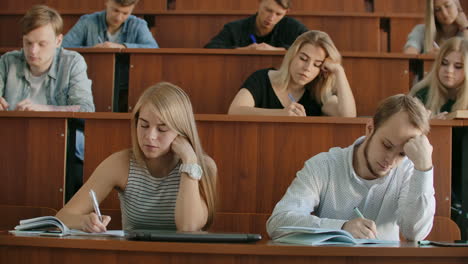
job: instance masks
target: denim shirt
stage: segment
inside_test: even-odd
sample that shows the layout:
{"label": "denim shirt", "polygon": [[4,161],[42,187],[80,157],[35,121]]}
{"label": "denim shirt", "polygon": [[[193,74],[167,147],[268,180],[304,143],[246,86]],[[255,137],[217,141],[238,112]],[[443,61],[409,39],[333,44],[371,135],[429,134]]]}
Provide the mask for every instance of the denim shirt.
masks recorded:
{"label": "denim shirt", "polygon": [[[62,46],[66,48],[76,48],[91,47],[103,42],[108,41],[107,32],[106,11],[103,11],[81,16],[79,20],[65,36],[63,40]],[[121,31],[119,35],[117,43],[123,44],[128,48],[159,48],[159,47],[148,28],[146,21],[131,14],[121,27]]]}
{"label": "denim shirt", "polygon": [[[54,58],[43,84],[46,88],[46,93],[47,105],[61,106],[76,105],[80,106],[79,112],[95,112],[91,88],[92,82],[87,75],[87,66],[85,60],[79,53],[61,48],[57,48]],[[0,57],[0,96],[5,98],[9,105],[9,110],[14,110],[19,102],[29,97],[31,91],[30,82],[30,71],[23,50],[18,50],[9,52]]]}

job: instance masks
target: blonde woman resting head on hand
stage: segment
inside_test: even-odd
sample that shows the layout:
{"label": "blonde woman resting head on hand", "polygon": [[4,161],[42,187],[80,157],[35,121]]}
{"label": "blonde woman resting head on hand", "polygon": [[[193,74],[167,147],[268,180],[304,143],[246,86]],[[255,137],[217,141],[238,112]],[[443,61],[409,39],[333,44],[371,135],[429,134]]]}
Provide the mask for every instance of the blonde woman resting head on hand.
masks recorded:
{"label": "blonde woman resting head on hand", "polygon": [[252,115],[304,116],[318,116],[322,115],[352,117],[356,117],[356,108],[354,98],[344,70],[341,64],[341,56],[329,36],[324,32],[312,30],[305,33],[298,37],[286,53],[281,66],[278,70],[272,68],[259,70],[251,75],[244,83],[230,105],[229,114]]}
{"label": "blonde woman resting head on hand", "polygon": [[145,91],[139,99],[133,111],[131,122],[132,148],[112,154],[97,167],[89,179],[68,203],[58,212],[57,217],[71,228],[92,232],[104,232],[110,220],[110,216],[103,216],[102,223],[93,211],[93,206],[88,194],[91,189],[95,191],[98,201],[104,200],[114,188],[118,191],[122,214],[122,225],[124,230],[141,229],[165,229],[187,231],[195,231],[208,228],[214,218],[217,169],[213,160],[205,154],[201,146],[190,101],[186,93],[180,88],[169,83],[158,83]]}
{"label": "blonde woman resting head on hand", "polygon": [[468,40],[460,37],[455,37],[445,42],[434,62],[432,69],[423,80],[415,85],[412,89],[411,94],[421,100],[427,109],[431,110],[432,118],[441,119],[446,119],[448,113],[458,110],[464,110],[468,109],[468,89],[466,79],[468,72],[465,66],[468,62]]}

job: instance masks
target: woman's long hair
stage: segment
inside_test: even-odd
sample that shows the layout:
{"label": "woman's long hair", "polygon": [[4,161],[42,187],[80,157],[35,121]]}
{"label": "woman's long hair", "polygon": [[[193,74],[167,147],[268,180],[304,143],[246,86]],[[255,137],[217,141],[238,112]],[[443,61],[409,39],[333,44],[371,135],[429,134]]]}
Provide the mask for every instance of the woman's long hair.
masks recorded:
{"label": "woman's long hair", "polygon": [[145,157],[138,144],[137,131],[137,124],[142,106],[149,106],[153,113],[158,115],[162,122],[179,135],[185,137],[192,146],[195,152],[200,166],[202,167],[203,175],[200,181],[200,194],[206,203],[208,210],[208,219],[204,229],[207,229],[212,223],[214,218],[216,203],[216,169],[207,165],[206,159],[207,155],[204,152],[201,145],[197,130],[191,102],[187,94],[179,87],[167,82],[161,82],[148,88],[140,97],[133,110],[131,125],[132,148],[137,161],[141,164],[146,166]]}
{"label": "woman's long hair", "polygon": [[427,109],[431,110],[433,115],[435,115],[439,113],[442,106],[449,100],[448,93],[448,88],[443,85],[439,78],[439,72],[443,58],[453,52],[460,52],[464,64],[463,69],[465,74],[465,78],[459,87],[451,89],[458,89],[455,102],[452,107],[452,111],[468,109],[468,82],[466,82],[466,77],[468,74],[468,58],[467,54],[468,50],[468,40],[461,37],[453,37],[445,42],[442,46],[434,62],[432,69],[423,80],[418,83],[412,88],[410,94],[415,95],[420,90],[426,87],[429,87],[427,99],[425,105]]}
{"label": "woman's long hair", "polygon": [[[306,44],[310,44],[322,48],[325,52],[327,57],[329,58],[334,62],[341,64],[341,56],[333,42],[327,33],[315,30],[311,30],[300,35],[291,46],[287,52],[279,69],[279,76],[277,81],[282,89],[287,89],[288,85],[291,80],[290,67],[292,61],[299,52],[302,47]],[[332,91],[335,80],[335,76],[332,74],[323,74],[322,70],[316,78],[306,85],[319,104],[322,104],[327,101],[330,96],[336,91]]]}

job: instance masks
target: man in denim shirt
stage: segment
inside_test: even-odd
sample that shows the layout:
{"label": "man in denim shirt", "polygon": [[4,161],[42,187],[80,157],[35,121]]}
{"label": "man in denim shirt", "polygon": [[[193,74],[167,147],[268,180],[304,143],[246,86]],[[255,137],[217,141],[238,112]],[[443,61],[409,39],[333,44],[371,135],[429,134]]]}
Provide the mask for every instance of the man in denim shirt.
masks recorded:
{"label": "man in denim shirt", "polygon": [[63,47],[69,48],[78,47],[122,48],[159,48],[157,44],[148,28],[146,21],[130,14],[139,0],[107,0],[105,11],[98,12],[82,16],[72,29],[65,35],[63,42]]}
{"label": "man in denim shirt", "polygon": [[23,49],[6,53],[0,59],[0,110],[37,111],[70,111],[93,112],[94,108],[91,86],[91,82],[86,75],[87,66],[82,56],[78,53],[60,48],[63,36],[61,32],[63,27],[63,22],[59,14],[54,10],[46,6],[39,5],[30,9],[22,19]]}

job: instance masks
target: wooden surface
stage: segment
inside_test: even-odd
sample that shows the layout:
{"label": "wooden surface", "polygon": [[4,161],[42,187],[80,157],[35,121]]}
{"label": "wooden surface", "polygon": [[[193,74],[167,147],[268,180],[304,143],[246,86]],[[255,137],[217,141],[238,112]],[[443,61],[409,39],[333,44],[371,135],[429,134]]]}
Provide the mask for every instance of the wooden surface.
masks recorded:
{"label": "wooden surface", "polygon": [[0,167],[2,171],[2,185],[0,185],[0,204],[7,205],[39,206],[60,209],[63,205],[63,193],[65,173],[66,143],[66,118],[60,118],[34,117],[28,118],[9,116],[9,112],[0,113],[0,145],[3,149],[0,153]]}
{"label": "wooden surface", "polygon": [[[330,11],[334,12],[338,11],[349,12],[365,12],[366,10],[365,0],[349,0],[345,1],[339,0],[329,0],[325,1],[321,0],[296,0],[292,2],[291,11],[310,11],[314,12],[319,11]],[[173,0],[175,3],[175,10],[248,10],[254,12],[258,9],[258,1],[252,0],[237,0],[239,1],[221,0]]]}
{"label": "wooden surface", "polygon": [[[231,12],[226,12],[222,14],[210,12],[200,13],[202,12],[173,11],[175,12],[162,12],[155,15],[155,37],[161,48],[201,48],[205,45],[216,35],[220,32],[225,24],[232,21],[248,17],[251,13]],[[310,29],[320,30],[328,33],[340,51],[361,51],[376,52],[380,51],[380,39],[379,16],[371,14],[357,14],[333,12],[334,13],[291,13],[290,16],[300,21]],[[174,32],[179,32],[182,34],[174,34]]]}
{"label": "wooden surface", "polygon": [[[374,11],[377,12],[403,13],[416,13],[424,15],[425,9],[425,0],[374,0]],[[465,13],[468,9],[468,0],[460,0],[461,5]]]}
{"label": "wooden surface", "polygon": [[[207,115],[197,115],[197,124],[204,149],[217,163],[219,174],[219,213],[242,213],[269,214],[281,198],[297,172],[309,158],[334,146],[346,147],[365,132],[365,124],[368,119],[331,118],[321,117],[297,118]],[[129,120],[124,118],[112,120],[112,125],[95,115],[95,120],[86,120],[85,180],[99,163],[114,151],[130,147],[129,135]],[[429,138],[434,147],[433,159],[435,169],[436,215],[450,216],[451,164],[451,125],[461,125],[463,121],[434,121]],[[115,192],[102,203],[103,209],[119,209],[119,203]],[[120,136],[112,136],[113,131],[119,131]],[[91,142],[105,142],[105,144],[95,144]]]}
{"label": "wooden surface", "polygon": [[33,218],[41,216],[46,216],[55,215],[57,212],[57,210],[50,208],[44,207],[22,206],[0,205],[0,210],[2,213],[2,217],[0,217],[0,230],[12,230],[17,225],[18,225],[20,220],[25,219]]}
{"label": "wooden surface", "polygon": [[[129,107],[133,107],[141,93],[150,86],[160,81],[168,81],[180,86],[188,93],[191,99],[196,113],[205,114],[223,114],[227,112],[231,102],[246,79],[254,72],[260,69],[280,66],[283,58],[283,52],[250,52],[230,50],[182,49],[160,49],[156,50],[142,49],[134,49],[123,52],[130,52]],[[345,71],[357,103],[357,116],[369,116],[373,114],[380,100],[398,93],[408,93],[410,86],[409,61],[414,57],[397,54],[361,53],[350,53],[343,53],[343,63]],[[160,69],[149,75],[147,69]]]}
{"label": "wooden surface", "polygon": [[120,239],[101,238],[87,239],[76,237],[55,238],[14,236],[2,233],[0,237],[0,263],[63,263],[64,259],[68,263],[153,263],[278,263],[379,263],[412,263],[416,264],[437,263],[466,263],[468,259],[468,252],[466,248],[420,247],[413,243],[402,243],[398,245],[376,246],[337,246],[323,247],[279,245],[264,241],[253,244],[192,243],[127,241]]}
{"label": "wooden surface", "polygon": [[[403,49],[408,39],[408,36],[417,24],[424,24],[424,15],[409,15],[403,16],[405,15],[389,14],[390,28],[390,52],[403,52]],[[408,3],[418,2],[420,1],[404,1]],[[391,0],[386,2],[392,2]]]}

